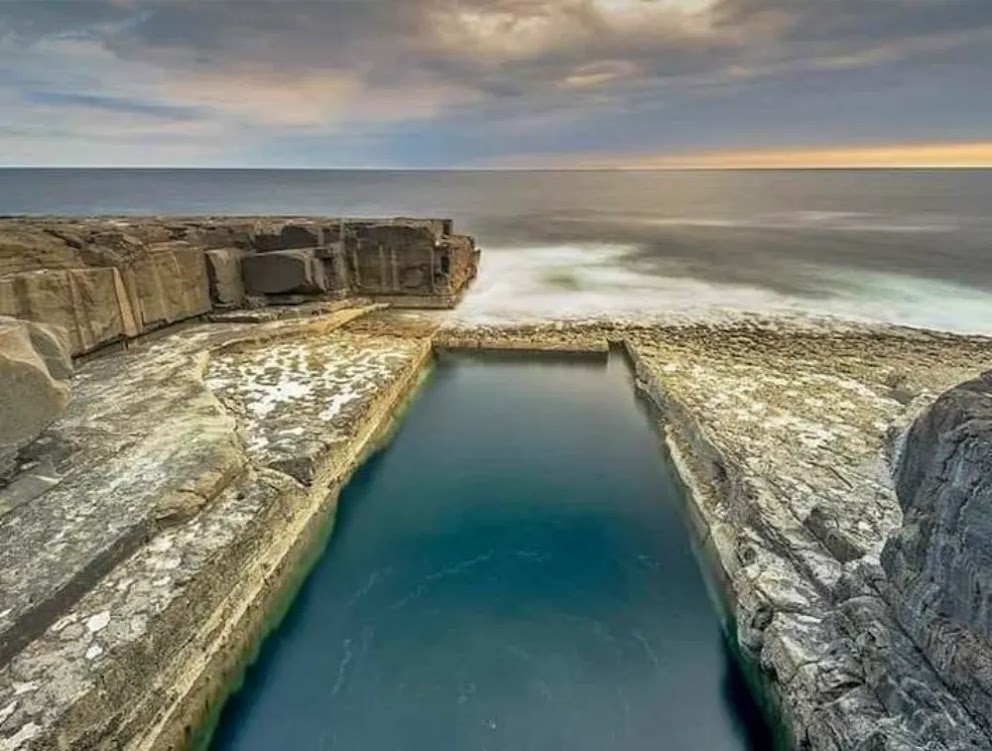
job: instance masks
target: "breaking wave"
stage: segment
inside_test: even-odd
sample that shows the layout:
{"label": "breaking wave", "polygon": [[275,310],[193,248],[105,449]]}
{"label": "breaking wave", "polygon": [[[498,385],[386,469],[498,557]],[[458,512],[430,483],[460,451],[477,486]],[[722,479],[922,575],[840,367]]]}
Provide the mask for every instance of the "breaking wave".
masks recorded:
{"label": "breaking wave", "polygon": [[482,320],[584,319],[609,316],[662,315],[671,313],[712,314],[740,312],[763,314],[805,314],[835,316],[850,320],[885,323],[969,333],[992,333],[992,294],[952,281],[919,278],[905,274],[804,264],[802,270],[807,287],[806,291],[784,291],[756,284],[722,282],[695,277],[673,265],[670,275],[642,263],[636,245],[574,245],[486,248],[479,277],[457,312],[459,318]]}

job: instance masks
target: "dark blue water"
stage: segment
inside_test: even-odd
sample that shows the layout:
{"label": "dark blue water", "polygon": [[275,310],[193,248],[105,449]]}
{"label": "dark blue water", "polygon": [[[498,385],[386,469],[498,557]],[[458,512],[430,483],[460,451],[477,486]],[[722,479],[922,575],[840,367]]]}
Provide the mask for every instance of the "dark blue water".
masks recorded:
{"label": "dark blue water", "polygon": [[443,361],[407,416],[392,445],[360,471],[343,493],[334,537],[280,628],[267,642],[243,689],[226,707],[212,747],[217,750],[330,749],[365,751],[463,749],[569,751],[733,751],[767,749],[762,727],[730,661],[680,514],[680,496],[652,429],[636,403],[626,369],[621,362],[457,358]]}
{"label": "dark blue water", "polygon": [[992,170],[840,170],[596,172],[415,172],[318,170],[0,169],[0,214],[216,214],[435,215],[455,218],[459,229],[475,234],[485,251],[481,275],[463,304],[462,315],[547,317],[635,314],[720,308],[737,311],[814,313],[992,334]]}

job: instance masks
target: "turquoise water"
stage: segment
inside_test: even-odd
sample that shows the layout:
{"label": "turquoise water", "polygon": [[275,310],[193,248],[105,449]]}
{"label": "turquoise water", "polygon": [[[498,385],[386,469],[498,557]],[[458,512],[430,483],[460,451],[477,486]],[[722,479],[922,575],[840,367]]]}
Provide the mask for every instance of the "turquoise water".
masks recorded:
{"label": "turquoise water", "polygon": [[224,708],[212,749],[424,750],[587,751],[625,750],[732,751],[769,748],[762,725],[729,658],[680,514],[680,493],[659,449],[657,438],[635,399],[626,366],[621,360],[489,358],[444,357],[405,419],[391,446],[361,469],[342,495],[335,535],[279,629],[268,639],[242,690]]}

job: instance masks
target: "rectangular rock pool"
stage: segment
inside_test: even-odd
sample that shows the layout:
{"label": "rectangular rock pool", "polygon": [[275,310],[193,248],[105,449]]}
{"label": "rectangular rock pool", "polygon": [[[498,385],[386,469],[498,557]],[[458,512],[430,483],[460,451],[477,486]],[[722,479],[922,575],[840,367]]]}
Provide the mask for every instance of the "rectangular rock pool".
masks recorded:
{"label": "rectangular rock pool", "polygon": [[607,359],[443,356],[387,449],[365,464],[342,494],[334,536],[279,627],[265,642],[242,687],[228,702],[205,745],[213,749],[421,750],[588,750],[755,751],[772,747],[767,731],[729,655],[682,517],[680,490],[647,417],[636,401],[626,364],[617,355]]}

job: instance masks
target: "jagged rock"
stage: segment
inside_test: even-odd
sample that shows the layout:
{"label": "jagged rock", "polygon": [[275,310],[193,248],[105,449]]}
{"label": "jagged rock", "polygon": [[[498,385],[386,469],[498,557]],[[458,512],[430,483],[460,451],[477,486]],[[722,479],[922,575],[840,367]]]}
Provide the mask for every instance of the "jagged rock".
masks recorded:
{"label": "jagged rock", "polygon": [[211,299],[216,306],[223,308],[234,308],[241,307],[245,301],[245,291],[242,275],[242,261],[243,251],[233,248],[206,250],[206,259]]}
{"label": "jagged rock", "polygon": [[889,596],[900,621],[947,685],[952,688],[986,732],[992,734],[992,371],[945,393],[913,423],[905,439],[896,474],[897,493],[905,515],[903,526],[889,539],[881,560],[891,585]]}
{"label": "jagged rock", "polygon": [[135,319],[127,293],[117,268],[78,268],[64,271],[53,270],[29,272],[0,278],[0,314],[59,326],[67,331],[72,355],[88,352],[107,342],[137,336],[140,331]]}
{"label": "jagged rock", "polygon": [[313,250],[297,250],[274,251],[246,256],[242,263],[245,287],[248,294],[317,293],[328,290],[323,264],[316,256]]}
{"label": "jagged rock", "polygon": [[18,450],[33,440],[56,418],[64,411],[69,402],[70,388],[67,380],[73,369],[64,336],[49,326],[0,316],[0,426],[0,478],[11,470]]}

